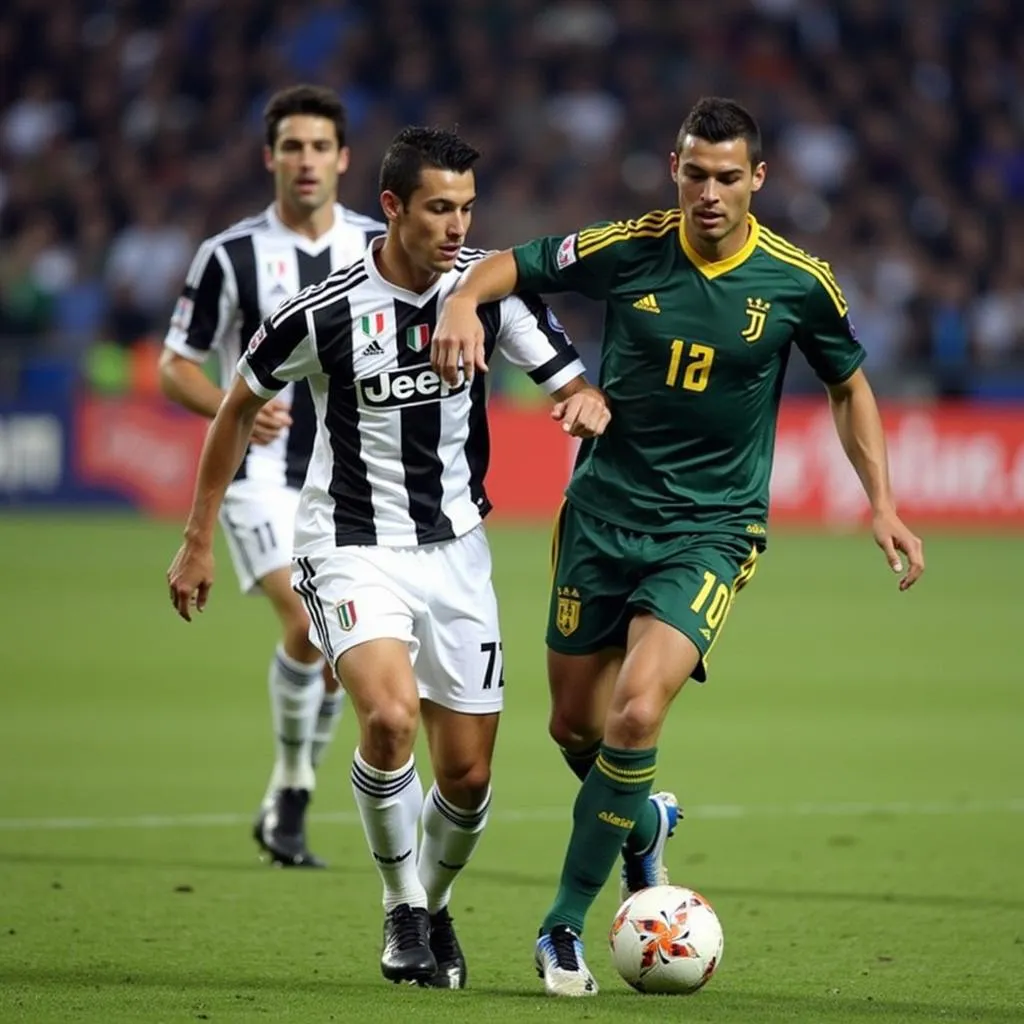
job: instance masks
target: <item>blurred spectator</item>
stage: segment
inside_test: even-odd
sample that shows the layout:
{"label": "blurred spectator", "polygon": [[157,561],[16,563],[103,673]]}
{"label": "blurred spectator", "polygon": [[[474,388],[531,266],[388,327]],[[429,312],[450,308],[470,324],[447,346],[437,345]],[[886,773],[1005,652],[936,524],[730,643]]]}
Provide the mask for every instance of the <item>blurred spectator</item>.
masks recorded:
{"label": "blurred spectator", "polygon": [[115,340],[127,344],[143,336],[169,313],[192,255],[192,243],[185,229],[167,222],[164,202],[158,194],[144,190],[135,200],[130,224],[116,236],[111,247],[106,269],[106,278],[112,301],[111,322]]}
{"label": "blurred spectator", "polygon": [[4,152],[15,159],[28,159],[39,156],[46,148],[67,126],[71,119],[71,106],[57,97],[55,82],[48,73],[41,71],[30,75],[19,91],[21,96],[4,112],[0,132]]}
{"label": "blurred spectator", "polygon": [[[1024,4],[1013,0],[939,4],[921,0],[717,0],[711,4],[669,4],[656,0],[257,0],[8,0],[0,13],[0,349],[58,345],[71,350],[105,336],[123,343],[162,330],[193,245],[266,201],[267,183],[260,169],[261,107],[273,90],[301,79],[337,88],[349,107],[354,163],[342,186],[346,203],[370,211],[376,207],[377,155],[407,120],[454,124],[483,150],[473,245],[503,246],[541,232],[559,233],[596,219],[633,216],[675,201],[666,161],[679,121],[700,93],[729,93],[749,105],[764,127],[769,176],[755,210],[771,227],[831,263],[849,293],[852,314],[884,391],[970,391],[974,374],[1024,380]],[[584,347],[600,332],[595,304],[558,301],[559,312]],[[788,387],[815,386],[794,364]]]}

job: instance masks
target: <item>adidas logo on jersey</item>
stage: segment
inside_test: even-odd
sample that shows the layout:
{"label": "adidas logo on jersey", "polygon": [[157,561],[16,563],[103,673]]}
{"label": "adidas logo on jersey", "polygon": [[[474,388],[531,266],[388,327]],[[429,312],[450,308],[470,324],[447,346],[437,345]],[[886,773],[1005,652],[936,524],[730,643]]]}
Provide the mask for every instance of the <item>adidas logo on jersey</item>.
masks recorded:
{"label": "adidas logo on jersey", "polygon": [[363,405],[376,408],[390,408],[436,402],[460,393],[467,387],[464,379],[455,387],[448,386],[428,365],[413,369],[388,371],[357,382],[357,389]]}
{"label": "adidas logo on jersey", "polygon": [[362,352],[363,357],[367,356],[384,355],[384,350],[378,341],[375,338]]}
{"label": "adidas logo on jersey", "polygon": [[633,303],[633,308],[646,312],[660,314],[661,311],[653,292],[643,296]]}

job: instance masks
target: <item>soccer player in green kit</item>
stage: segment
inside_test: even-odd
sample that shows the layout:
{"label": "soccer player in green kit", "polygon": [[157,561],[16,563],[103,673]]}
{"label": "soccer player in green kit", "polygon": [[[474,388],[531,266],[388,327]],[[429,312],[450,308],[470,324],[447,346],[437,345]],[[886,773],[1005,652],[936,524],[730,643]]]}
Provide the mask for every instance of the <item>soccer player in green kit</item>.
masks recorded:
{"label": "soccer player in green kit", "polygon": [[828,266],[767,229],[749,214],[751,198],[766,180],[758,125],[747,111],[732,100],[706,97],[693,107],[680,131],[669,163],[679,208],[532,241],[486,258],[472,268],[446,303],[434,336],[433,366],[448,381],[486,369],[476,308],[522,287],[540,292],[575,291],[606,303],[600,380],[613,416],[605,434],[580,452],[556,530],[554,579],[547,636],[552,736],[583,783],[574,806],[574,824],[555,901],[544,920],[534,956],[550,995],[594,995],[598,988],[584,961],[581,934],[586,913],[621,853],[623,894],[667,880],[661,854],[680,814],[672,794],[651,794],[658,737],[670,704],[688,678],[706,679],[706,663],[737,593],[752,578],[767,536],[769,480],[784,370],[795,343],[827,389],[838,435],[871,503],[873,536],[906,590],[924,571],[922,544],[897,515],[891,491],[883,430],[873,393],[860,366],[865,353],[853,334],[844,297]]}

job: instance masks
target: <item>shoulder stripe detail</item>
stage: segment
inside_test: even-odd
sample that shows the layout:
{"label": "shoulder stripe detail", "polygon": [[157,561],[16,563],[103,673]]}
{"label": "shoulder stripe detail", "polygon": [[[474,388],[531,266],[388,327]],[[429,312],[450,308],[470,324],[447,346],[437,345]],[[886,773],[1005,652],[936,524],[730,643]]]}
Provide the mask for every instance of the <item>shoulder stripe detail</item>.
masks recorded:
{"label": "shoulder stripe detail", "polygon": [[591,239],[615,230],[634,229],[654,223],[661,223],[670,218],[679,214],[679,209],[671,210],[656,210],[650,211],[640,217],[624,221],[620,220],[585,228],[579,232],[580,239]]}
{"label": "shoulder stripe detail", "polygon": [[460,252],[455,262],[454,269],[461,272],[465,270],[474,263],[483,259],[497,251],[493,250],[470,248],[463,248]]}
{"label": "shoulder stripe detail", "polygon": [[580,248],[587,247],[613,235],[646,229],[657,226],[661,226],[673,219],[678,219],[679,210],[655,210],[638,218],[625,221],[616,221],[600,226],[586,228],[579,232],[578,239]]}
{"label": "shoulder stripe detail", "polygon": [[827,261],[823,260],[800,248],[785,238],[761,225],[760,229],[761,237],[775,244],[781,250],[789,251],[794,255],[802,258],[818,266],[835,280],[830,267]]}
{"label": "shoulder stripe detail", "polygon": [[[788,253],[795,258],[806,262],[818,268],[823,274],[838,297],[837,305],[847,306],[841,288],[828,262],[818,258],[798,247],[781,236],[767,229],[761,224],[760,239],[772,244],[777,251]],[[824,285],[828,291],[828,285]]]}
{"label": "shoulder stripe detail", "polygon": [[636,230],[612,234],[586,246],[578,245],[578,257],[584,258],[610,245],[625,241],[641,238],[659,238],[676,231],[678,227],[678,222],[670,222],[660,227],[655,228]]}
{"label": "shoulder stripe detail", "polygon": [[284,301],[270,317],[270,325],[275,328],[282,320],[295,313],[317,307],[324,301],[333,301],[340,298],[368,279],[364,264],[361,260],[354,264],[330,275],[321,282],[303,289],[290,299]]}
{"label": "shoulder stripe detail", "polygon": [[680,218],[679,211],[668,211],[667,215],[657,218],[650,216],[633,221],[619,222],[596,234],[581,234],[577,241],[577,254],[581,259],[612,244],[636,238],[660,237],[677,230]]}
{"label": "shoulder stripe detail", "polygon": [[774,258],[803,270],[812,275],[822,286],[833,302],[840,316],[845,316],[848,311],[848,305],[840,287],[831,273],[818,262],[791,250],[783,249],[767,238],[761,237],[757,245]]}
{"label": "shoulder stripe detail", "polygon": [[317,312],[340,301],[357,287],[369,280],[369,276],[365,272],[344,286],[332,289],[326,289],[314,296],[310,295],[302,307],[308,323],[312,323],[311,318]]}

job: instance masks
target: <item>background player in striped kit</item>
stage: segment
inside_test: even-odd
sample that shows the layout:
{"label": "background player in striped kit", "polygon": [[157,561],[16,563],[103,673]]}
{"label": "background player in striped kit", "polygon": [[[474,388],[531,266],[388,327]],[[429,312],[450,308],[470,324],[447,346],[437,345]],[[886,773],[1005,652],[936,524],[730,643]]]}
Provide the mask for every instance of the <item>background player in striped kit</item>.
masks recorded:
{"label": "background player in striped kit", "polygon": [[[505,686],[498,616],[483,518],[490,508],[484,484],[489,453],[483,377],[446,386],[429,366],[429,343],[439,304],[480,253],[462,249],[475,199],[475,150],[449,131],[411,127],[398,134],[383,159],[380,185],[389,232],[363,258],[280,307],[255,333],[207,440],[185,540],[168,573],[171,600],[184,619],[205,604],[213,574],[211,539],[214,515],[261,407],[292,380],[309,379],[320,425],[296,523],[296,588],[305,598],[319,647],[337,666],[360,722],[360,742],[352,767],[353,791],[369,846],[384,885],[385,925],[381,968],[386,978],[456,988],[465,985],[466,968],[448,909],[453,881],[478,844],[490,805],[490,765]],[[556,399],[552,415],[576,436],[596,436],[609,421],[602,393],[586,384],[576,352],[550,311],[533,296],[514,296],[483,310],[487,350],[496,346]],[[412,750],[421,716],[430,750],[435,782],[425,800]]]}
{"label": "background player in striped kit", "polygon": [[546,292],[574,290],[606,303],[601,378],[615,414],[608,432],[581,449],[559,521],[547,640],[552,704],[550,731],[582,783],[557,896],[543,920],[534,955],[550,995],[593,996],[598,988],[583,960],[581,934],[586,914],[621,852],[623,895],[666,879],[661,854],[680,814],[673,794],[652,794],[658,738],[670,705],[689,677],[705,681],[707,659],[739,591],[750,581],[767,538],[768,492],[783,374],[795,344],[828,390],[837,432],[872,506],[872,532],[891,569],[902,574],[900,590],[908,589],[925,569],[921,542],[902,522],[894,506],[881,419],[861,364],[865,354],[852,329],[844,296],[828,266],[761,226],[748,212],[765,176],[759,127],[742,105],[716,96],[698,102],[685,120],[669,162],[679,206],[630,221],[598,224],[568,236],[539,238],[476,264],[448,302],[438,327],[434,363],[445,379],[454,379],[458,365],[485,367],[475,309],[521,287]]}
{"label": "background player in striped kit", "polygon": [[[161,365],[161,383],[166,396],[199,414],[214,418],[224,393],[199,367],[215,349],[219,357],[221,383],[230,381],[242,344],[280,302],[361,255],[369,239],[385,230],[381,223],[348,210],[336,201],[338,177],[348,168],[345,109],[332,91],[302,84],[274,94],[265,108],[264,164],[274,178],[275,200],[265,211],[232,226],[202,243],[189,271],[167,335]],[[315,783],[315,767],[335,730],[344,697],[332,670],[308,639],[308,617],[290,582],[294,518],[313,443],[315,421],[307,384],[299,381],[259,411],[248,451],[229,490],[220,517],[242,591],[267,595],[280,621],[282,634],[268,672],[276,755],[273,771],[252,834],[272,861],[285,866],[324,866],[306,847],[305,814]]]}

